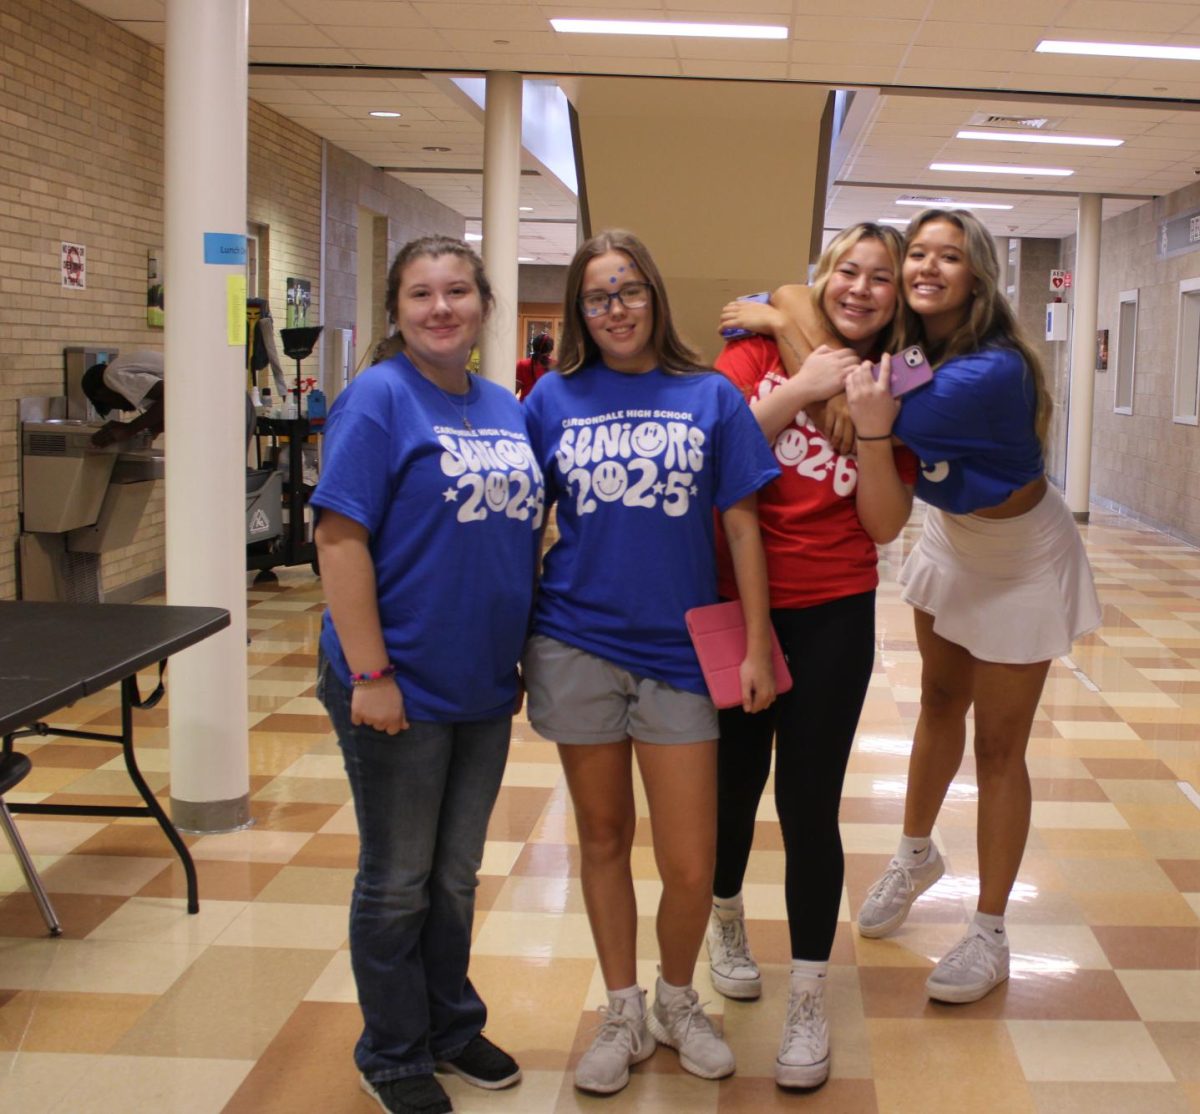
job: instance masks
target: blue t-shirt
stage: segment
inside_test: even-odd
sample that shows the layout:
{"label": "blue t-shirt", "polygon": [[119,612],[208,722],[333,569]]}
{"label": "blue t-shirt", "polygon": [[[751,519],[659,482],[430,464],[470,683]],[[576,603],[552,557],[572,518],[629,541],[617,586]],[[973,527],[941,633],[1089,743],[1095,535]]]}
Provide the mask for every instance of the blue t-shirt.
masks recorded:
{"label": "blue t-shirt", "polygon": [[741,395],[723,375],[706,372],[678,375],[657,370],[629,375],[596,363],[567,376],[547,374],[525,402],[531,441],[546,478],[547,503],[557,500],[560,540],[547,552],[532,628],[632,671],[702,695],[707,691],[685,624],[685,610],[717,601],[713,509],[725,510],[780,474],[765,438]]}
{"label": "blue t-shirt", "polygon": [[[336,400],[326,422],[323,469],[311,503],[351,518],[368,529],[383,636],[411,720],[458,722],[489,718],[511,711],[516,696],[516,665],[527,633],[544,499],[542,475],[527,438],[522,405],[500,386],[472,376],[467,396],[449,395],[424,378],[403,355],[366,369]],[[347,684],[350,671],[328,610],[323,621],[321,644],[334,669]]]}
{"label": "blue t-shirt", "polygon": [[1041,446],[1034,428],[1037,395],[1033,376],[1018,350],[993,347],[950,359],[938,366],[931,382],[905,397],[892,432],[922,460],[914,494],[929,504],[951,513],[965,514],[1002,503],[1013,492],[1043,474],[1044,464]]}

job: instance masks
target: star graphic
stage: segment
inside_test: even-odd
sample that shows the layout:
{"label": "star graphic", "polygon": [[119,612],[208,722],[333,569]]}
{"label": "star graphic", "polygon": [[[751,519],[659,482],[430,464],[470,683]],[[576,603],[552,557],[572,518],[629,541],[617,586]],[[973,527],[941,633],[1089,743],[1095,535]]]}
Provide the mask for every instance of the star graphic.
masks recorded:
{"label": "star graphic", "polygon": [[534,497],[530,496],[525,501],[525,506],[530,509],[535,509],[537,506],[537,501]]}
{"label": "star graphic", "polygon": [[698,495],[698,486],[692,485],[689,489],[690,495],[694,496]]}
{"label": "star graphic", "polygon": [[653,493],[660,496],[665,490],[665,484],[661,481],[653,485]]}
{"label": "star graphic", "polygon": [[456,502],[459,493],[457,488],[449,487],[442,493],[443,497],[446,502]]}

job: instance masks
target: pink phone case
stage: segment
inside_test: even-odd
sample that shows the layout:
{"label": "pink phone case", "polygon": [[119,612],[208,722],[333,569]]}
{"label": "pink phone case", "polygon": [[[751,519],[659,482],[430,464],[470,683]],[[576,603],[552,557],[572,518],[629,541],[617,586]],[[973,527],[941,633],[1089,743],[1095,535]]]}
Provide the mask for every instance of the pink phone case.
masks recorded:
{"label": "pink phone case", "polygon": [[[907,348],[891,357],[890,393],[897,398],[929,382],[934,374],[921,348],[915,345]],[[878,379],[881,366],[877,363],[872,366],[873,376]]]}
{"label": "pink phone case", "polygon": [[[717,709],[742,705],[741,684],[739,670],[746,653],[747,638],[743,611],[739,600],[692,608],[685,613],[685,620],[711,697]],[[777,694],[782,694],[790,689],[793,683],[787,664],[773,627],[771,627],[772,654]]]}

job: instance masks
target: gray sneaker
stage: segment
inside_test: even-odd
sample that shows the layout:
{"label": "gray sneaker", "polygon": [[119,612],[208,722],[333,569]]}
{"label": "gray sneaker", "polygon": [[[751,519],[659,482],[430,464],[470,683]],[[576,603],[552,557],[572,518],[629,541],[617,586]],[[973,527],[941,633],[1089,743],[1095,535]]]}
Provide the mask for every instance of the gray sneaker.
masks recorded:
{"label": "gray sneaker", "polygon": [[926,984],[930,997],[939,1001],[958,1004],[974,1002],[982,998],[994,988],[1009,978],[1010,950],[1007,942],[994,943],[973,926],[968,932],[936,965]]}
{"label": "gray sneaker", "polygon": [[680,1065],[691,1073],[705,1079],[721,1079],[733,1073],[736,1066],[734,1055],[726,1042],[715,1030],[711,1021],[704,1012],[695,990],[690,987],[667,1005],[661,1001],[661,978],[655,1001],[646,1019],[649,1030],[658,1042],[679,1051]]}
{"label": "gray sneaker", "polygon": [[876,938],[888,935],[904,922],[914,901],[940,879],[945,871],[945,863],[935,846],[931,844],[927,861],[919,866],[907,866],[894,857],[885,872],[868,892],[857,918],[858,931],[863,937]]}
{"label": "gray sneaker", "polygon": [[706,933],[706,943],[710,961],[710,976],[713,987],[726,997],[742,1000],[756,999],[761,995],[762,983],[760,971],[751,953],[746,934],[744,916],[740,913],[728,918],[722,918],[714,907],[711,913]]}
{"label": "gray sneaker", "polygon": [[[648,1030],[645,1017],[623,1013],[620,1003],[616,1008],[611,1005],[599,1007],[601,1022],[590,1046],[577,1065],[574,1077],[574,1086],[582,1091],[607,1095],[621,1090],[629,1083],[629,1068],[653,1055],[656,1048],[655,1040]],[[644,991],[642,1001],[644,1015]]]}
{"label": "gray sneaker", "polygon": [[785,1088],[812,1088],[823,1084],[828,1077],[830,1064],[828,1023],[826,1018],[823,983],[818,983],[813,990],[791,991],[780,1050],[776,1061],[775,1076],[778,1085]]}

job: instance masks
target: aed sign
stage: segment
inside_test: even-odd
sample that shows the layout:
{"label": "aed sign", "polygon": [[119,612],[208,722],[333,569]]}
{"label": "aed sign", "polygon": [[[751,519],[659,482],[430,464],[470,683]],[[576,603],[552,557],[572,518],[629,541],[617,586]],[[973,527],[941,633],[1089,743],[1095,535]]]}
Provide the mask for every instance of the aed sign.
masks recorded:
{"label": "aed sign", "polygon": [[1050,270],[1049,290],[1053,293],[1058,293],[1071,287],[1072,283],[1072,276],[1070,272],[1063,270]]}

